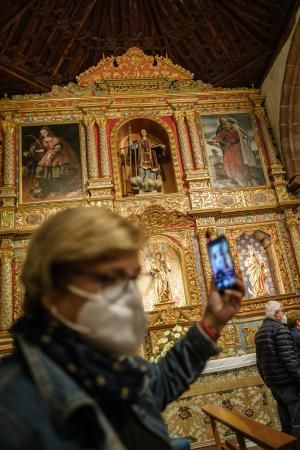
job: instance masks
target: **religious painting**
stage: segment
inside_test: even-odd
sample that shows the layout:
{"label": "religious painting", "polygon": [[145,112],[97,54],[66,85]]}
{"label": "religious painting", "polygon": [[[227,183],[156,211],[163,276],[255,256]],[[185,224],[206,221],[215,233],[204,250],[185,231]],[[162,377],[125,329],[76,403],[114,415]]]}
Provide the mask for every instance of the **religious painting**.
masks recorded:
{"label": "religious painting", "polygon": [[249,114],[232,114],[228,115],[221,114],[217,115],[202,116],[202,122],[208,159],[210,168],[212,183],[215,187],[226,188],[244,187],[256,185],[263,185],[266,183],[261,160],[250,119]]}
{"label": "religious painting", "polygon": [[39,201],[46,201],[67,200],[82,197],[82,178],[79,123],[69,123],[67,124],[56,124],[26,125],[21,128],[21,135],[20,158],[22,169],[20,172],[20,190],[21,202],[28,203]]}
{"label": "religious painting", "polygon": [[270,236],[259,230],[254,231],[248,231],[241,234],[237,241],[237,247],[239,260],[246,291],[246,298],[249,299],[276,295],[278,290],[276,287],[278,280],[276,280],[277,272],[274,250]]}
{"label": "religious painting", "polygon": [[150,288],[143,299],[145,310],[149,311],[162,308],[186,306],[186,294],[183,274],[182,259],[179,249],[173,245],[165,238],[151,237],[141,256],[142,264],[142,272],[151,275],[152,279]]}

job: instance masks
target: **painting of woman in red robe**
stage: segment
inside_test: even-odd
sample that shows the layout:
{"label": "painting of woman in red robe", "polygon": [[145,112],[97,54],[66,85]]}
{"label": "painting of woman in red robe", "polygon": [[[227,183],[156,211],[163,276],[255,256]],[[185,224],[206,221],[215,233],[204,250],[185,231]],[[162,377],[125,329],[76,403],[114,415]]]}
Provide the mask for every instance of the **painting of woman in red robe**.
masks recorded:
{"label": "painting of woman in red robe", "polygon": [[[212,167],[212,173],[214,184],[223,187],[227,187],[249,186],[261,184],[265,184],[261,163],[257,149],[254,149],[254,143],[250,138],[249,134],[250,128],[250,122],[246,120],[247,116],[240,114],[232,116],[213,116],[204,118],[204,126],[205,124],[205,118],[209,123],[208,127],[216,126],[215,130],[206,134],[210,160]],[[219,159],[218,166],[215,165],[216,153]],[[236,116],[244,116],[237,120]],[[245,123],[241,126],[240,121]]]}

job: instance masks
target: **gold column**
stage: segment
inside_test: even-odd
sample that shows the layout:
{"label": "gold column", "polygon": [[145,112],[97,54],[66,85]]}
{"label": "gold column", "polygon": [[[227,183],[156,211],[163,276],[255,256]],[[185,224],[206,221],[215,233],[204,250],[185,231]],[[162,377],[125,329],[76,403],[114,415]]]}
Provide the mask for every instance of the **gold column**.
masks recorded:
{"label": "gold column", "polygon": [[299,272],[300,274],[300,238],[299,233],[297,229],[299,223],[297,219],[296,217],[292,218],[286,219],[287,226],[290,234],[296,259]]}
{"label": "gold column", "polygon": [[0,317],[0,331],[9,329],[12,324],[13,320],[13,304],[12,275],[12,268],[13,252],[11,248],[11,242],[6,239],[2,241],[0,252],[1,266],[1,285],[0,292],[1,296]]}
{"label": "gold column", "polygon": [[179,138],[180,150],[182,157],[183,162],[184,170],[192,170],[193,168],[193,164],[190,152],[188,139],[187,137],[186,130],[185,126],[184,113],[179,111],[175,111],[174,116],[176,123]]}
{"label": "gold column", "polygon": [[93,116],[88,116],[88,115],[84,117],[84,123],[86,128],[87,136],[87,144],[88,166],[88,174],[89,178],[98,178],[99,176],[97,153],[95,138],[94,129],[95,120]]}
{"label": "gold column", "polygon": [[280,268],[277,260],[276,251],[273,244],[271,242],[266,248],[263,243],[263,245],[266,251],[270,265],[271,271],[271,276],[274,283],[275,291],[276,294],[283,294],[285,293],[283,281],[282,281]]}
{"label": "gold column", "polygon": [[15,123],[10,119],[6,119],[2,124],[3,128],[5,132],[4,147],[4,186],[14,186],[15,182],[14,165],[14,148],[13,137],[15,129]]}
{"label": "gold column", "polygon": [[190,138],[192,146],[192,150],[196,169],[202,169],[204,166],[204,164],[202,152],[201,145],[198,132],[197,125],[195,117],[195,112],[193,111],[187,111],[186,114]]}
{"label": "gold column", "polygon": [[101,177],[110,177],[110,172],[109,155],[107,139],[106,128],[106,118],[104,117],[97,117],[96,120],[98,127],[99,138],[100,156]]}
{"label": "gold column", "polygon": [[269,157],[270,165],[278,165],[278,162],[276,156],[277,151],[276,150],[272,142],[270,134],[268,129],[266,125],[266,119],[265,110],[260,106],[256,106],[255,109],[255,114],[259,122],[263,137],[264,141],[266,145],[267,151]]}

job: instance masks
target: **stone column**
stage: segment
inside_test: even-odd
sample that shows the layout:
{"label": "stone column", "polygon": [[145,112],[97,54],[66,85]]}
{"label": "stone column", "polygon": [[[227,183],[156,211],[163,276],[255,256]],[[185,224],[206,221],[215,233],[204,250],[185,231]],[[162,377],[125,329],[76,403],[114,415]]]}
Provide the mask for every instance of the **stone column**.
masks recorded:
{"label": "stone column", "polygon": [[10,119],[6,119],[2,124],[3,128],[5,132],[4,147],[4,186],[9,186],[11,187],[15,185],[14,162],[14,142],[13,140],[15,128],[15,123]]}
{"label": "stone column", "polygon": [[101,177],[110,177],[111,174],[110,171],[109,155],[107,139],[106,128],[106,118],[104,117],[97,117],[96,122],[98,126],[99,142],[100,157]]}
{"label": "stone column", "polygon": [[299,234],[297,229],[298,225],[298,221],[296,217],[292,218],[286,219],[287,227],[289,231],[291,238],[295,255],[299,272],[300,274],[300,239]]}
{"label": "stone column", "polygon": [[95,120],[93,116],[84,116],[84,123],[86,128],[87,138],[87,144],[88,166],[88,178],[99,178],[98,160],[97,155],[97,151],[95,139],[94,128]]}
{"label": "stone column", "polygon": [[185,126],[184,113],[180,111],[175,111],[174,116],[176,123],[179,138],[180,150],[182,157],[183,162],[184,170],[192,170],[193,168],[193,163],[190,152],[188,139]]}
{"label": "stone column", "polygon": [[192,150],[195,163],[195,168],[198,169],[202,169],[204,168],[204,164],[201,146],[197,125],[195,117],[195,112],[193,111],[187,111],[186,114],[190,138],[192,146]]}
{"label": "stone column", "polygon": [[1,275],[1,283],[0,292],[1,296],[0,311],[0,331],[9,329],[12,324],[13,320],[13,298],[12,279],[13,281],[12,272],[12,267],[13,253],[11,247],[10,249],[11,244],[9,240],[3,240],[1,246],[0,251],[1,267],[0,265]]}

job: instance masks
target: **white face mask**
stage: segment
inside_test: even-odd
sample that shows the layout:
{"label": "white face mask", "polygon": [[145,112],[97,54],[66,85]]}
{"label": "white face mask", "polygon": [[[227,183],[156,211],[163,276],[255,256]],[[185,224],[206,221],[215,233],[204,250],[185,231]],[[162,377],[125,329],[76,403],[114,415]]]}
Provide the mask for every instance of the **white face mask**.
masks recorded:
{"label": "white face mask", "polygon": [[91,293],[73,285],[67,285],[69,291],[87,300],[80,309],[77,318],[76,323],[71,322],[59,316],[56,312],[52,310],[53,314],[66,325],[75,330],[84,336],[96,347],[100,350],[122,356],[134,355],[142,343],[144,338],[147,324],[147,317],[143,307],[142,298],[133,281],[129,281],[126,285],[123,284],[114,286],[97,293]]}
{"label": "white face mask", "polygon": [[287,316],[284,314],[281,319],[281,323],[286,324],[287,324]]}

